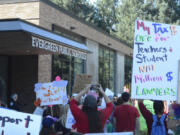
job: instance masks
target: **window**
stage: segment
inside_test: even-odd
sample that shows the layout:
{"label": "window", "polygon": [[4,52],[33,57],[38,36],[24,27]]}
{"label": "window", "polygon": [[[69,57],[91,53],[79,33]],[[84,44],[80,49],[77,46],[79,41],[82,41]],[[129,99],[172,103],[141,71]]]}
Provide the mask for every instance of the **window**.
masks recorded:
{"label": "window", "polygon": [[115,89],[115,68],[116,56],[115,51],[111,50],[111,49],[100,46],[99,49],[99,82],[105,90],[105,88],[108,88],[114,91]]}
{"label": "window", "polygon": [[[68,80],[67,92],[68,92],[70,96],[71,94],[74,83],[74,81],[76,74],[80,74],[85,73],[85,68],[84,70],[85,64],[85,60],[84,60],[77,58],[69,56],[63,55],[53,55],[52,66],[52,77],[53,81],[54,79],[58,74],[63,80]],[[85,43],[85,38],[61,27],[53,24],[52,27],[52,31],[53,31],[58,34],[64,37],[81,43]]]}
{"label": "window", "polygon": [[74,81],[76,74],[80,74],[85,72],[84,69],[85,61],[81,59],[77,58],[64,55],[53,55],[52,66],[52,77],[53,81],[54,79],[58,74],[63,80],[68,80],[67,92],[70,94],[71,94],[74,82]]}
{"label": "window", "polygon": [[126,85],[131,84],[132,68],[132,58],[128,56],[125,56],[125,83]]}
{"label": "window", "polygon": [[59,35],[60,35],[69,39],[76,41],[80,43],[85,43],[85,38],[77,34],[72,32],[73,31],[67,30],[61,27],[54,24],[52,26],[52,31],[53,31]]}

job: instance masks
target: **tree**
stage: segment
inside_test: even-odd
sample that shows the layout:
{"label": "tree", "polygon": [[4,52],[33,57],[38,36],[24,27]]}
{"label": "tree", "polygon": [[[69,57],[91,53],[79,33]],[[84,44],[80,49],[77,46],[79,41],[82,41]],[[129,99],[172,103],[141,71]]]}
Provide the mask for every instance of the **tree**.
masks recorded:
{"label": "tree", "polygon": [[142,13],[141,7],[144,2],[143,0],[122,0],[120,5],[118,7],[117,15],[118,23],[115,25],[116,27],[117,32],[116,33],[112,32],[110,33],[116,36],[126,43],[130,45],[134,44],[133,43],[134,27],[135,21],[139,15],[140,17]]}
{"label": "tree", "polygon": [[100,28],[108,33],[112,30],[112,26],[117,22],[116,16],[116,12],[118,0],[100,0],[95,4],[97,5],[93,5],[88,2],[88,0],[50,0],[52,1],[61,7],[69,11],[75,15],[96,26]]}
{"label": "tree", "polygon": [[94,23],[99,27],[100,27],[105,30],[107,30],[105,31],[109,33],[114,29],[112,28],[115,23],[117,23],[117,19],[116,15],[117,17],[116,13],[117,13],[118,0],[99,0],[96,2],[97,14],[98,14],[97,17],[99,17],[97,21],[97,19],[94,19]]}
{"label": "tree", "polygon": [[110,33],[115,35],[119,38],[128,44],[128,45],[133,46],[134,32],[134,27],[135,21],[139,16],[139,19],[157,22],[161,23],[176,24],[180,24],[179,22],[180,14],[180,9],[175,0],[122,0],[122,3],[119,5],[118,10],[118,14],[117,19],[118,17],[118,22],[116,25],[116,30],[119,32],[115,33]]}
{"label": "tree", "polygon": [[62,8],[63,8],[68,11],[77,16],[83,19],[89,21],[87,20],[91,20],[89,18],[91,17],[95,9],[93,5],[92,5],[86,0],[50,0],[53,2]]}

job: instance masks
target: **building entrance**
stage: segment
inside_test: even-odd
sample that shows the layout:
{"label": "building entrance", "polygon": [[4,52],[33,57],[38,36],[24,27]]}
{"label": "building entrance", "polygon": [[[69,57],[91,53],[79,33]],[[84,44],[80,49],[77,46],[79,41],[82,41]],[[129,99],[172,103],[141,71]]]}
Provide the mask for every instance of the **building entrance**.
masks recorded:
{"label": "building entrance", "polygon": [[0,84],[2,88],[0,88],[0,98],[4,103],[8,104],[10,99],[11,94],[17,93],[18,95],[18,102],[22,105],[20,109],[21,111],[26,112],[32,112],[34,109],[33,101],[35,100],[36,96],[34,90],[34,86],[38,81],[38,55],[15,55],[11,56],[0,56]]}
{"label": "building entrance", "polygon": [[0,56],[0,99],[2,102],[2,104],[6,104],[7,102],[7,98],[8,92],[7,94],[8,84],[7,86],[8,82],[8,57],[6,56]]}

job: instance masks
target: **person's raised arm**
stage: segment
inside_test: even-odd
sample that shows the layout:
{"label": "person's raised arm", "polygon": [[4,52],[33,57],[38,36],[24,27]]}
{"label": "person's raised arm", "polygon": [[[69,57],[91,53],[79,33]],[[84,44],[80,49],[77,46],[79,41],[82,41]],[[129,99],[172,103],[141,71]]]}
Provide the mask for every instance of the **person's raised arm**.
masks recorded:
{"label": "person's raised arm", "polygon": [[77,101],[79,101],[81,97],[89,91],[91,85],[89,83],[83,91],[82,91],[75,97],[73,98]]}
{"label": "person's raised arm", "polygon": [[100,92],[103,96],[106,103],[106,104],[111,102],[111,101],[105,93],[103,89],[102,90],[102,86],[101,85],[99,90]]}
{"label": "person's raised arm", "polygon": [[153,114],[144,106],[143,101],[144,100],[138,100],[138,105],[141,113],[145,119],[147,119],[151,117],[152,117]]}

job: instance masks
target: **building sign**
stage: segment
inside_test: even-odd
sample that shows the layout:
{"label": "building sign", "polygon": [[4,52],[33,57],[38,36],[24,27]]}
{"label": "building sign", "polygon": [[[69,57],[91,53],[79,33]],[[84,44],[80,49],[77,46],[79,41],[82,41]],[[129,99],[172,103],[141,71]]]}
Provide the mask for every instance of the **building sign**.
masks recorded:
{"label": "building sign", "polygon": [[47,41],[46,40],[35,37],[32,36],[32,47],[38,48],[50,51],[56,53],[67,55],[75,57],[86,60],[87,56],[87,54],[83,52],[79,51],[75,49],[69,48],[65,46],[64,46],[54,43]]}
{"label": "building sign", "polygon": [[26,113],[19,112],[12,110],[11,110],[0,108],[0,135],[39,135],[40,130],[41,126],[42,117],[38,115],[34,115]]}
{"label": "building sign", "polygon": [[140,20],[136,20],[135,25],[134,47],[133,62],[132,86],[132,97],[138,99],[143,99],[166,100],[171,100],[173,101],[177,99],[178,65],[178,61],[180,58],[180,47],[179,43],[180,31],[180,27],[178,26],[171,25],[159,23],[144,21]]}

